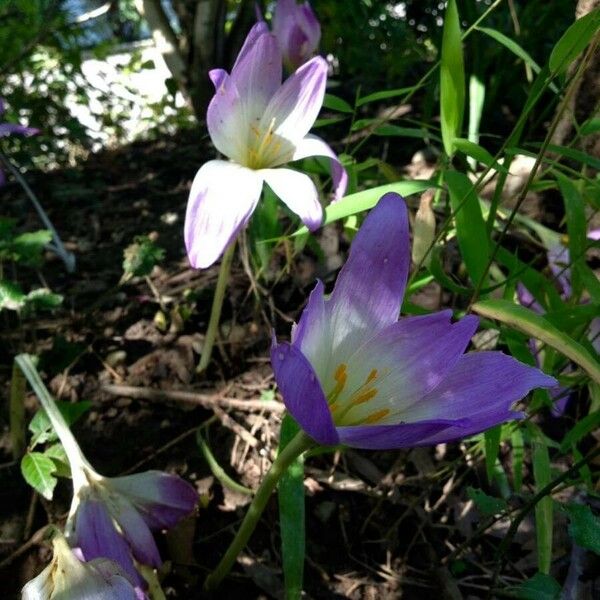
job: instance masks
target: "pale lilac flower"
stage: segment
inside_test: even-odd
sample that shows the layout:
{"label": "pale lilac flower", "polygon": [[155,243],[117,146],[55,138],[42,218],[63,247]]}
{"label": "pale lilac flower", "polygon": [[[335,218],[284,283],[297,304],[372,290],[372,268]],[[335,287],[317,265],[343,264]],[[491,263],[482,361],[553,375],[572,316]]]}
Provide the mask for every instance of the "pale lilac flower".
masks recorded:
{"label": "pale lilac flower", "polygon": [[321,37],[321,31],[319,22],[308,1],[299,4],[294,0],[277,0],[272,21],[273,32],[277,39],[283,55],[284,64],[289,71],[293,71],[309,60],[316,53]]}
{"label": "pale lilac flower", "polygon": [[151,530],[168,529],[193,511],[197,501],[197,494],[191,486],[179,477],[158,471],[150,471],[138,474],[113,478],[103,477],[88,468],[86,472],[86,483],[78,484],[74,481],[74,496],[67,524],[67,536],[71,545],[78,548],[86,561],[101,557],[108,558],[120,565],[137,586],[145,588],[146,584],[136,568],[135,562],[158,569],[162,563]]}
{"label": "pale lilac flower", "polygon": [[87,562],[81,562],[60,533],[56,532],[52,541],[54,554],[52,560],[42,572],[22,588],[21,600],[140,600],[145,599],[146,595],[135,589],[133,584],[128,577],[115,562],[102,558]]}
{"label": "pale lilac flower", "polygon": [[512,410],[513,404],[534,388],[556,385],[553,378],[500,352],[464,352],[478,325],[478,319],[470,315],[453,324],[451,320],[452,311],[447,310],[423,316],[398,318],[411,260],[407,210],[404,200],[395,193],[387,193],[368,215],[353,242],[349,257],[339,275],[333,291],[326,299],[322,282],[317,283],[299,322],[292,330],[292,343],[273,341],[271,356],[275,376],[287,409],[309,436],[324,445],[342,444],[369,449],[382,449],[437,444],[471,435],[523,415]]}
{"label": "pale lilac flower", "polygon": [[265,182],[288,207],[299,216],[310,230],[318,228],[322,220],[322,210],[317,189],[309,176],[281,166],[288,162],[312,156],[330,157],[336,199],[341,197],[346,189],[347,175],[331,148],[321,139],[308,133],[320,110],[324,97],[328,64],[320,57],[316,57],[301,67],[282,84],[282,58],[276,39],[268,30],[265,22],[259,22],[250,31],[230,74],[219,68],[210,72],[216,91],[207,111],[207,126],[215,148],[230,160],[213,160],[204,164],[195,176],[188,200],[184,231],[185,242],[191,265],[197,268],[205,268],[214,263],[249,220],[259,200]]}
{"label": "pale lilac flower", "polygon": [[[30,136],[39,133],[39,129],[23,126],[18,124],[0,122],[0,137],[6,137],[14,134],[26,136]],[[0,188],[4,185],[6,180],[4,172],[2,168],[0,168]],[[4,100],[0,97],[0,118],[4,114],[5,110]]]}

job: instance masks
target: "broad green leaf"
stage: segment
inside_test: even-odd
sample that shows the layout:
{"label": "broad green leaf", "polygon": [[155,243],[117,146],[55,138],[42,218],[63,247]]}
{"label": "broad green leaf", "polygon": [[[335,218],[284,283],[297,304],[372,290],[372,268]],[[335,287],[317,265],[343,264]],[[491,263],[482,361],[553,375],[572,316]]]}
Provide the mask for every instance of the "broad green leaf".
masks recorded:
{"label": "broad green leaf", "polygon": [[21,462],[21,471],[26,481],[30,485],[44,497],[48,500],[52,500],[53,492],[58,480],[54,476],[56,470],[56,466],[52,459],[41,453],[35,452],[30,452],[24,456]]}
{"label": "broad green leaf", "polygon": [[0,310],[5,308],[11,310],[18,310],[22,308],[26,301],[26,297],[17,284],[7,280],[0,280]]}
{"label": "broad green leaf", "polygon": [[52,292],[46,288],[39,288],[29,292],[25,299],[25,306],[28,310],[33,309],[48,310],[52,310],[60,306],[63,300],[63,296]]}
{"label": "broad green leaf", "polygon": [[479,162],[498,171],[507,173],[509,171],[502,164],[498,163],[490,153],[486,149],[475,143],[466,139],[458,137],[454,139],[454,148],[462,152],[466,155],[473,158]]}
{"label": "broad green leaf", "polygon": [[448,187],[451,205],[455,218],[458,242],[462,257],[472,281],[476,285],[484,277],[490,255],[487,232],[476,192],[471,182],[465,174],[454,171],[445,171],[444,178]]}
{"label": "broad green leaf", "polygon": [[446,154],[452,156],[454,139],[461,134],[465,100],[465,79],[463,55],[459,15],[455,0],[449,0],[445,13],[441,52],[440,73],[440,114],[443,143]]}
{"label": "broad green leaf", "polygon": [[549,346],[557,350],[577,364],[596,382],[600,384],[600,363],[583,346],[555,327],[546,319],[530,310],[506,300],[487,299],[475,303],[472,308],[474,312],[491,319],[495,319],[544,342]]}
{"label": "broad green leaf", "polygon": [[560,447],[562,452],[566,452],[571,446],[576,444],[586,435],[600,427],[600,409],[587,415],[576,423],[566,434],[563,439]]}
{"label": "broad green leaf", "polygon": [[[550,495],[546,495],[536,504],[535,511],[537,551],[538,569],[541,573],[549,574],[552,556],[553,512],[553,500]],[[536,438],[532,443],[532,448],[533,454],[532,458],[536,492],[538,492],[543,488],[550,483],[551,477],[550,463],[548,449],[543,440],[536,436]]]}
{"label": "broad green leaf", "polygon": [[600,518],[593,513],[588,505],[572,503],[563,507],[568,516],[570,521],[569,528],[569,533],[575,543],[580,546],[596,553],[600,556]]}
{"label": "broad green leaf", "polygon": [[[479,137],[480,125],[485,98],[486,89],[485,85],[479,76],[472,74],[469,78],[469,110],[468,133],[467,138],[471,143],[479,144]],[[476,166],[476,159],[469,157],[469,165],[473,170]]]}
{"label": "broad green leaf", "polygon": [[14,259],[25,264],[33,266],[39,266],[42,261],[42,253],[44,246],[52,240],[52,232],[45,230],[41,230],[33,232],[26,232],[14,238],[11,245]]}
{"label": "broad green leaf", "polygon": [[508,589],[515,594],[515,598],[519,600],[559,600],[561,592],[561,587],[552,576],[542,573],[536,573],[532,578],[520,585],[514,588]]}
{"label": "broad green leaf", "polygon": [[[278,488],[278,494],[280,521],[282,559],[284,575],[286,600],[299,600],[302,596],[303,579],[305,555],[305,509],[304,486],[304,458],[300,455],[288,468],[279,481]],[[299,430],[299,426],[287,413],[282,422],[280,437],[279,452],[292,440]]]}
{"label": "broad green leaf", "polygon": [[332,94],[326,94],[323,103],[323,107],[345,113],[354,114],[354,109],[346,101],[339,97]]}
{"label": "broad green leaf", "polygon": [[155,265],[159,263],[164,257],[165,251],[154,243],[148,236],[137,236],[132,244],[129,245],[124,251],[123,267],[124,275],[134,277],[142,277],[150,275]]}
{"label": "broad green leaf", "polygon": [[579,130],[579,135],[585,136],[593,134],[600,131],[600,118],[592,117],[584,122],[581,126]]}
{"label": "broad green leaf", "polygon": [[56,469],[55,475],[59,477],[71,477],[71,472],[70,465],[64,448],[61,443],[57,443],[48,447],[43,454],[48,457],[54,462]]}
{"label": "broad green leaf", "polygon": [[600,8],[593,11],[576,20],[565,32],[558,41],[552,51],[549,60],[549,66],[552,73],[557,74],[564,72],[568,67],[587,46],[595,33],[600,27]]}
{"label": "broad green leaf", "polygon": [[[29,424],[29,430],[32,434],[32,438],[31,443],[32,447],[38,444],[56,440],[57,436],[44,409],[40,408],[31,420]],[[63,401],[55,401],[56,406],[69,426],[74,423],[90,409],[91,405],[91,401],[82,401],[74,403]]]}
{"label": "broad green leaf", "polygon": [[[413,194],[420,193],[437,185],[434,182],[426,180],[406,180],[373,188],[346,196],[339,201],[326,207],[323,223],[323,226],[352,215],[364,212],[375,206],[381,197],[386,193],[391,192],[395,192],[403,196],[409,196]],[[302,235],[308,232],[307,228],[303,226],[292,235]]]}
{"label": "broad green leaf", "polygon": [[491,496],[488,495],[481,490],[469,486],[467,489],[467,495],[474,502],[481,513],[485,516],[492,516],[501,513],[507,509],[507,503],[504,499]]}
{"label": "broad green leaf", "polygon": [[481,32],[491,37],[504,46],[531,67],[531,68],[536,74],[540,72],[541,68],[536,62],[520,45],[510,38],[497,30],[485,27],[476,26],[476,29]]}

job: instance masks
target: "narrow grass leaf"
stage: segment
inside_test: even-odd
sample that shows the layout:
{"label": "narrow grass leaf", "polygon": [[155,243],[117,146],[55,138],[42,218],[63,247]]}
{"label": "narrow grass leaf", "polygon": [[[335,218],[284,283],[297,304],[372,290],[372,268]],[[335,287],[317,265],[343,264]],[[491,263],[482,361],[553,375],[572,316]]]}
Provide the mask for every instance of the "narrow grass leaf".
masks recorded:
{"label": "narrow grass leaf", "polygon": [[[552,556],[553,510],[553,501],[551,495],[547,495],[536,504],[535,512],[538,570],[542,573],[549,575]],[[532,460],[536,491],[540,490],[550,483],[551,478],[550,463],[548,449],[546,445],[541,437],[536,437],[532,444],[533,455]]]}
{"label": "narrow grass leaf", "polygon": [[475,303],[472,307],[473,311],[485,317],[497,320],[540,340],[569,358],[583,369],[596,383],[600,384],[600,363],[587,349],[554,326],[546,319],[530,310],[506,300],[488,299]]}
{"label": "narrow grass leaf", "polygon": [[587,415],[575,424],[567,433],[564,437],[561,443],[560,448],[562,452],[566,452],[572,445],[575,445],[586,436],[586,435],[600,427],[600,409]]}
{"label": "narrow grass leaf", "polygon": [[455,0],[449,0],[445,13],[441,52],[440,73],[440,108],[441,126],[444,149],[448,156],[452,156],[454,139],[461,134],[465,100],[465,75],[459,15]]}
{"label": "narrow grass leaf", "polygon": [[522,486],[523,478],[524,454],[524,442],[522,433],[519,428],[515,428],[511,434],[512,458],[513,486],[515,493],[519,494]]}
{"label": "narrow grass leaf", "polygon": [[[278,486],[278,494],[280,521],[282,560],[284,574],[285,592],[286,600],[299,600],[302,596],[303,578],[305,554],[305,509],[304,486],[304,459],[300,455],[289,467],[280,480]],[[290,415],[286,415],[282,421],[279,448],[279,453],[299,431],[299,427]]]}
{"label": "narrow grass leaf", "polygon": [[354,109],[346,101],[339,97],[332,94],[326,94],[323,103],[323,107],[340,112],[345,113],[354,114]]}
{"label": "narrow grass leaf", "polygon": [[450,170],[444,173],[444,179],[447,184],[450,196],[450,202],[455,218],[458,242],[463,260],[473,283],[476,284],[484,277],[490,255],[488,238],[480,204],[472,183],[464,173]]}
{"label": "narrow grass leaf", "polygon": [[537,62],[515,41],[499,31],[491,28],[483,27],[478,26],[476,29],[492,38],[504,46],[519,58],[529,65],[534,73],[539,73],[541,69]]}
{"label": "narrow grass leaf", "polygon": [[[377,204],[382,195],[388,192],[395,192],[403,196],[409,196],[437,186],[434,182],[426,180],[407,180],[389,184],[383,185],[346,196],[339,201],[326,207],[323,223],[323,226],[352,215],[358,214],[370,209]],[[293,233],[294,236],[308,233],[307,227],[303,226]]]}
{"label": "narrow grass leaf", "polygon": [[597,9],[578,19],[568,28],[555,45],[551,53],[549,60],[549,66],[552,73],[557,74],[564,72],[568,67],[587,46],[595,33],[600,27],[600,9]]}
{"label": "narrow grass leaf", "polygon": [[454,148],[462,152],[469,157],[471,157],[476,161],[496,170],[501,172],[508,173],[508,170],[501,164],[497,162],[494,158],[487,150],[476,143],[463,138],[454,138]]}
{"label": "narrow grass leaf", "polygon": [[487,478],[490,484],[493,482],[495,473],[495,465],[500,446],[501,434],[501,426],[498,425],[484,432],[484,440],[485,462]]}

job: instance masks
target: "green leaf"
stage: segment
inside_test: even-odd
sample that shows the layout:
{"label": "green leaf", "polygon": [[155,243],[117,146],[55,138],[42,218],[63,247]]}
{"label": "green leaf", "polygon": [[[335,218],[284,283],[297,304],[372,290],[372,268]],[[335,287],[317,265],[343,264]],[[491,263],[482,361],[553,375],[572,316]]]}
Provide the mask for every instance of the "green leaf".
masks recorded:
{"label": "green leaf", "polygon": [[501,434],[501,426],[498,425],[484,432],[485,463],[488,482],[491,484],[494,478],[496,458],[497,458],[500,446]]}
{"label": "green leaf", "polygon": [[428,130],[424,128],[411,128],[403,127],[391,124],[384,124],[375,129],[374,134],[379,136],[394,137],[404,137],[440,141],[439,137]]}
{"label": "green leaf", "polygon": [[[32,434],[32,438],[31,443],[32,447],[38,444],[56,440],[57,436],[44,409],[40,408],[29,423],[29,429]],[[92,404],[90,401],[82,401],[75,403],[60,401],[55,401],[56,406],[67,423],[70,427],[74,423],[90,409]]]}
{"label": "green leaf", "polygon": [[52,310],[60,306],[63,300],[63,296],[52,292],[46,288],[39,288],[29,292],[25,298],[25,305],[28,310],[33,309]]}
{"label": "green leaf", "polygon": [[522,432],[519,428],[515,428],[511,434],[512,458],[513,482],[514,492],[519,493],[521,489],[523,477],[524,451],[524,444]]}
{"label": "green leaf", "polygon": [[497,30],[485,27],[476,26],[476,29],[481,32],[491,37],[504,46],[531,67],[531,68],[536,74],[540,72],[541,68],[536,62],[520,45],[510,38]]}
{"label": "green leaf", "polygon": [[572,181],[561,173],[556,170],[555,175],[560,191],[563,197],[567,221],[567,228],[569,236],[569,253],[571,262],[571,283],[575,297],[578,297],[582,290],[581,278],[579,266],[585,262],[585,254],[587,243],[587,221],[585,211],[585,204],[578,190]]}
{"label": "green leaf", "polygon": [[585,436],[591,432],[596,430],[600,425],[600,409],[587,415],[576,423],[566,434],[563,439],[560,446],[561,452],[566,452],[571,446],[576,444]]}
{"label": "green leaf", "polygon": [[361,98],[357,102],[357,108],[361,106],[368,103],[387,99],[396,97],[406,95],[412,92],[416,89],[416,86],[408,87],[390,90],[386,90],[370,94]]}
{"label": "green leaf", "polygon": [[[541,499],[535,506],[535,513],[538,569],[541,573],[549,574],[552,558],[553,512],[553,502],[552,497],[548,494]],[[536,436],[536,440],[532,442],[533,457],[532,457],[535,486],[537,492],[550,483],[551,477],[550,463],[548,449],[541,436]]]}
{"label": "green leaf", "polygon": [[[395,192],[403,196],[408,196],[413,194],[420,193],[437,185],[435,183],[427,180],[407,180],[395,183],[383,185],[346,196],[336,203],[328,205],[325,209],[325,213],[323,222],[323,226],[352,215],[364,212],[375,206],[381,197],[386,193],[391,192]],[[303,226],[293,233],[294,236],[301,235],[308,233],[307,227]]]}
{"label": "green leaf", "polygon": [[17,284],[7,280],[0,280],[0,310],[5,308],[11,310],[19,310],[25,305],[26,297]]}
{"label": "green leaf", "polygon": [[24,456],[21,462],[21,471],[27,483],[48,500],[52,499],[53,493],[57,480],[54,474],[56,471],[56,466],[52,459],[41,453],[35,452],[30,452]]}
{"label": "green leaf", "polygon": [[508,170],[502,164],[498,163],[490,153],[486,149],[475,143],[466,139],[456,137],[453,142],[455,149],[456,149],[473,158],[477,161],[500,172],[508,173]]}
{"label": "green leaf", "polygon": [[530,310],[506,300],[487,299],[476,303],[472,307],[473,311],[485,317],[498,320],[530,336],[538,339],[557,350],[577,364],[596,382],[600,384],[600,363],[583,346],[555,327],[546,319]]}
{"label": "green leaf", "polygon": [[354,109],[344,100],[332,94],[325,94],[323,103],[323,107],[340,112],[352,114],[354,113]]}
{"label": "green leaf", "polygon": [[584,122],[581,126],[579,130],[579,135],[584,136],[591,135],[599,131],[600,131],[600,118],[592,117]]}
{"label": "green leaf", "polygon": [[127,247],[124,251],[123,270],[125,275],[136,277],[141,277],[149,275],[156,264],[164,258],[165,250],[159,247],[147,236],[137,236],[132,244]]}
{"label": "green leaf", "polygon": [[593,513],[588,505],[572,503],[562,507],[568,515],[570,521],[569,528],[569,533],[575,543],[580,546],[596,553],[600,556],[600,518]]}
{"label": "green leaf", "polygon": [[485,493],[481,490],[469,486],[467,489],[467,495],[476,505],[479,511],[485,516],[492,516],[504,512],[508,506],[507,502],[503,499],[490,496]]}
{"label": "green leaf", "polygon": [[48,447],[43,454],[48,457],[54,462],[56,469],[56,476],[61,477],[71,477],[71,470],[67,455],[61,443],[57,443]]}
{"label": "green leaf", "polygon": [[[304,458],[300,455],[288,468],[279,481],[278,487],[282,556],[285,585],[285,596],[287,600],[299,600],[302,596],[303,578],[305,555],[305,509],[304,486]],[[288,413],[282,421],[280,437],[279,452],[290,442],[300,429],[298,425]]]}
{"label": "green leaf", "polygon": [[520,600],[557,600],[560,598],[561,588],[554,578],[544,573],[537,573],[532,578],[520,585],[514,588],[509,589],[515,593],[515,597]]}
{"label": "green leaf", "polygon": [[484,277],[490,255],[488,242],[488,238],[480,204],[473,185],[465,174],[454,171],[445,171],[444,176],[450,195],[450,202],[455,218],[458,242],[463,260],[473,283],[477,284]]}
{"label": "green leaf", "polygon": [[445,151],[448,156],[452,156],[454,139],[460,135],[463,119],[465,99],[465,78],[460,23],[459,16],[455,0],[449,0],[445,13],[441,52],[440,73],[440,110],[442,137]]}
{"label": "green leaf", "polygon": [[587,46],[595,33],[600,27],[600,8],[593,11],[576,20],[564,33],[554,47],[549,58],[549,66],[552,73],[558,74],[564,72],[568,67]]}
{"label": "green leaf", "polygon": [[24,233],[14,238],[11,245],[12,247],[13,259],[19,262],[32,266],[39,266],[42,261],[42,253],[44,246],[52,240],[52,233],[47,230],[39,230],[37,231]]}

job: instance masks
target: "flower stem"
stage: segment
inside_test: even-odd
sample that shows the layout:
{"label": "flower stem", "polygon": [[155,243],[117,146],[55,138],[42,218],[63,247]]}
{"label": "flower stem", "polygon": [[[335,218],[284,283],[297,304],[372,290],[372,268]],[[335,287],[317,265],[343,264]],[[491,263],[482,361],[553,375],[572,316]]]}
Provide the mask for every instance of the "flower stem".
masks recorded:
{"label": "flower stem", "polygon": [[20,354],[14,360],[22,371],[39,400],[63,446],[71,468],[74,489],[77,490],[82,486],[87,484],[86,470],[93,470],[82,453],[69,427],[39,375],[31,356],[27,354]]}
{"label": "flower stem", "polygon": [[246,545],[258,522],[271,495],[279,480],[293,461],[305,451],[314,445],[314,441],[301,430],[285,447],[273,463],[259,487],[239,529],[235,537],[218,565],[205,581],[204,588],[208,591],[216,589],[224,577],[228,574],[238,555]]}
{"label": "flower stem", "polygon": [[230,244],[223,255],[212,305],[211,310],[210,318],[199,363],[196,369],[196,373],[200,373],[204,371],[210,362],[211,356],[219,325],[225,292],[229,278],[236,241],[235,239]]}

